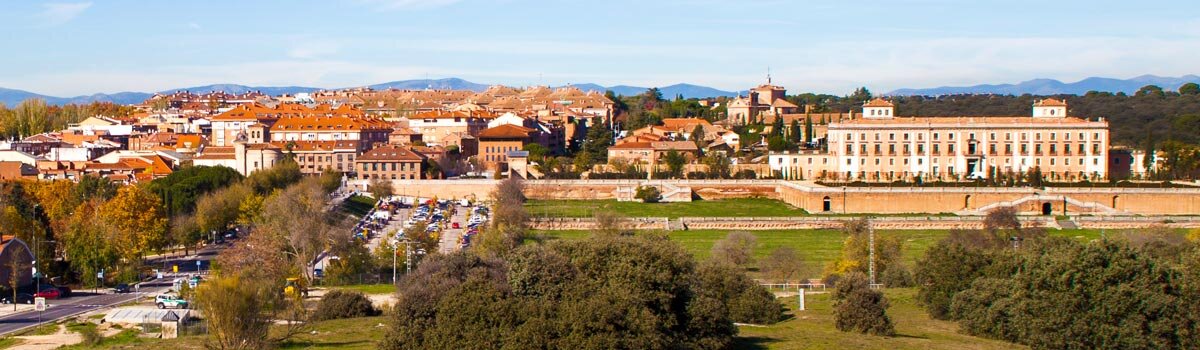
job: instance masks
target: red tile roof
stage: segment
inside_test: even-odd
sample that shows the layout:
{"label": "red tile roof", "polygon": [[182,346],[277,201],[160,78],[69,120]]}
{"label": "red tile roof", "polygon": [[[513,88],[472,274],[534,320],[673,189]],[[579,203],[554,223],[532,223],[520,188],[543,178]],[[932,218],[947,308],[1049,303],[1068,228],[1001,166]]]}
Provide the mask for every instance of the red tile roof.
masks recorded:
{"label": "red tile roof", "polygon": [[366,152],[357,158],[357,161],[374,161],[397,162],[420,162],[426,158],[419,153],[412,150],[407,147],[392,145],[383,145]]}
{"label": "red tile roof", "polygon": [[505,124],[484,130],[476,136],[481,140],[485,139],[512,138],[529,138],[533,132],[534,134],[534,129],[524,127],[510,124]]}

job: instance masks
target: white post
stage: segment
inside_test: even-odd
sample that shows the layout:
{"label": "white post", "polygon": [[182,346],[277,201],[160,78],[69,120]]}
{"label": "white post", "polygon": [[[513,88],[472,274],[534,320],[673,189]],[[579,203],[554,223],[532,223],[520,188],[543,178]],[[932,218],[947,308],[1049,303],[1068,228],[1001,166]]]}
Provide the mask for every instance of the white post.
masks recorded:
{"label": "white post", "polygon": [[805,301],[805,289],[800,287],[799,291],[798,300],[799,302],[797,311],[804,311],[806,310]]}

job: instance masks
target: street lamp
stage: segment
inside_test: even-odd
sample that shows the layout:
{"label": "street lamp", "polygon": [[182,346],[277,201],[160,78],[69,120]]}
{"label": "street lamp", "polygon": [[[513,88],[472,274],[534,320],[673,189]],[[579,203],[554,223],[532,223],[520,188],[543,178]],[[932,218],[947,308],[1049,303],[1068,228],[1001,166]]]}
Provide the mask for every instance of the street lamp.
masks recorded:
{"label": "street lamp", "polygon": [[[35,246],[34,259],[32,263],[32,274],[35,280],[35,295],[41,291],[40,286],[40,282],[41,278],[38,277],[39,273],[37,263],[38,265],[38,258],[37,256],[40,251],[40,245],[43,241],[38,239],[35,235]],[[54,240],[46,240],[45,242],[54,243],[58,242]],[[16,301],[14,298],[14,304]]]}

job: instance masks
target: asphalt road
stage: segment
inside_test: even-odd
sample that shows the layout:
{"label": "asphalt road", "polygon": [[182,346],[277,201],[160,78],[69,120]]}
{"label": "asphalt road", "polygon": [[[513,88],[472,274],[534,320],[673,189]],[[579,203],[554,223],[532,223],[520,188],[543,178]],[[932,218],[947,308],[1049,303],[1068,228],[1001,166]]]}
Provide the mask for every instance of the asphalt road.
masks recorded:
{"label": "asphalt road", "polygon": [[[95,293],[91,290],[75,290],[70,298],[47,300],[47,309],[43,312],[27,311],[0,317],[0,336],[15,332],[42,324],[96,310],[118,305],[132,301],[141,296],[152,297],[169,289],[174,279],[196,273],[198,269],[196,261],[201,261],[199,271],[205,271],[210,268],[212,259],[223,249],[227,247],[228,243],[224,245],[210,245],[188,256],[165,256],[147,260],[147,264],[164,271],[164,279],[145,282],[138,285],[138,292],[119,294]],[[170,273],[173,265],[179,265],[179,274]],[[1,309],[12,305],[0,305]]]}

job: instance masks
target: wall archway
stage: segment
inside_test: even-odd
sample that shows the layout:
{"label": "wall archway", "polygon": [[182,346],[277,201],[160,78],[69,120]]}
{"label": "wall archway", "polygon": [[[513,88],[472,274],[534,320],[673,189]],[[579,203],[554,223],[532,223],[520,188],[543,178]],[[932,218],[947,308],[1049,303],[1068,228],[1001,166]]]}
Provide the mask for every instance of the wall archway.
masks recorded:
{"label": "wall archway", "polygon": [[831,211],[831,205],[832,207],[831,199],[828,195],[823,198],[823,212],[827,212]]}

